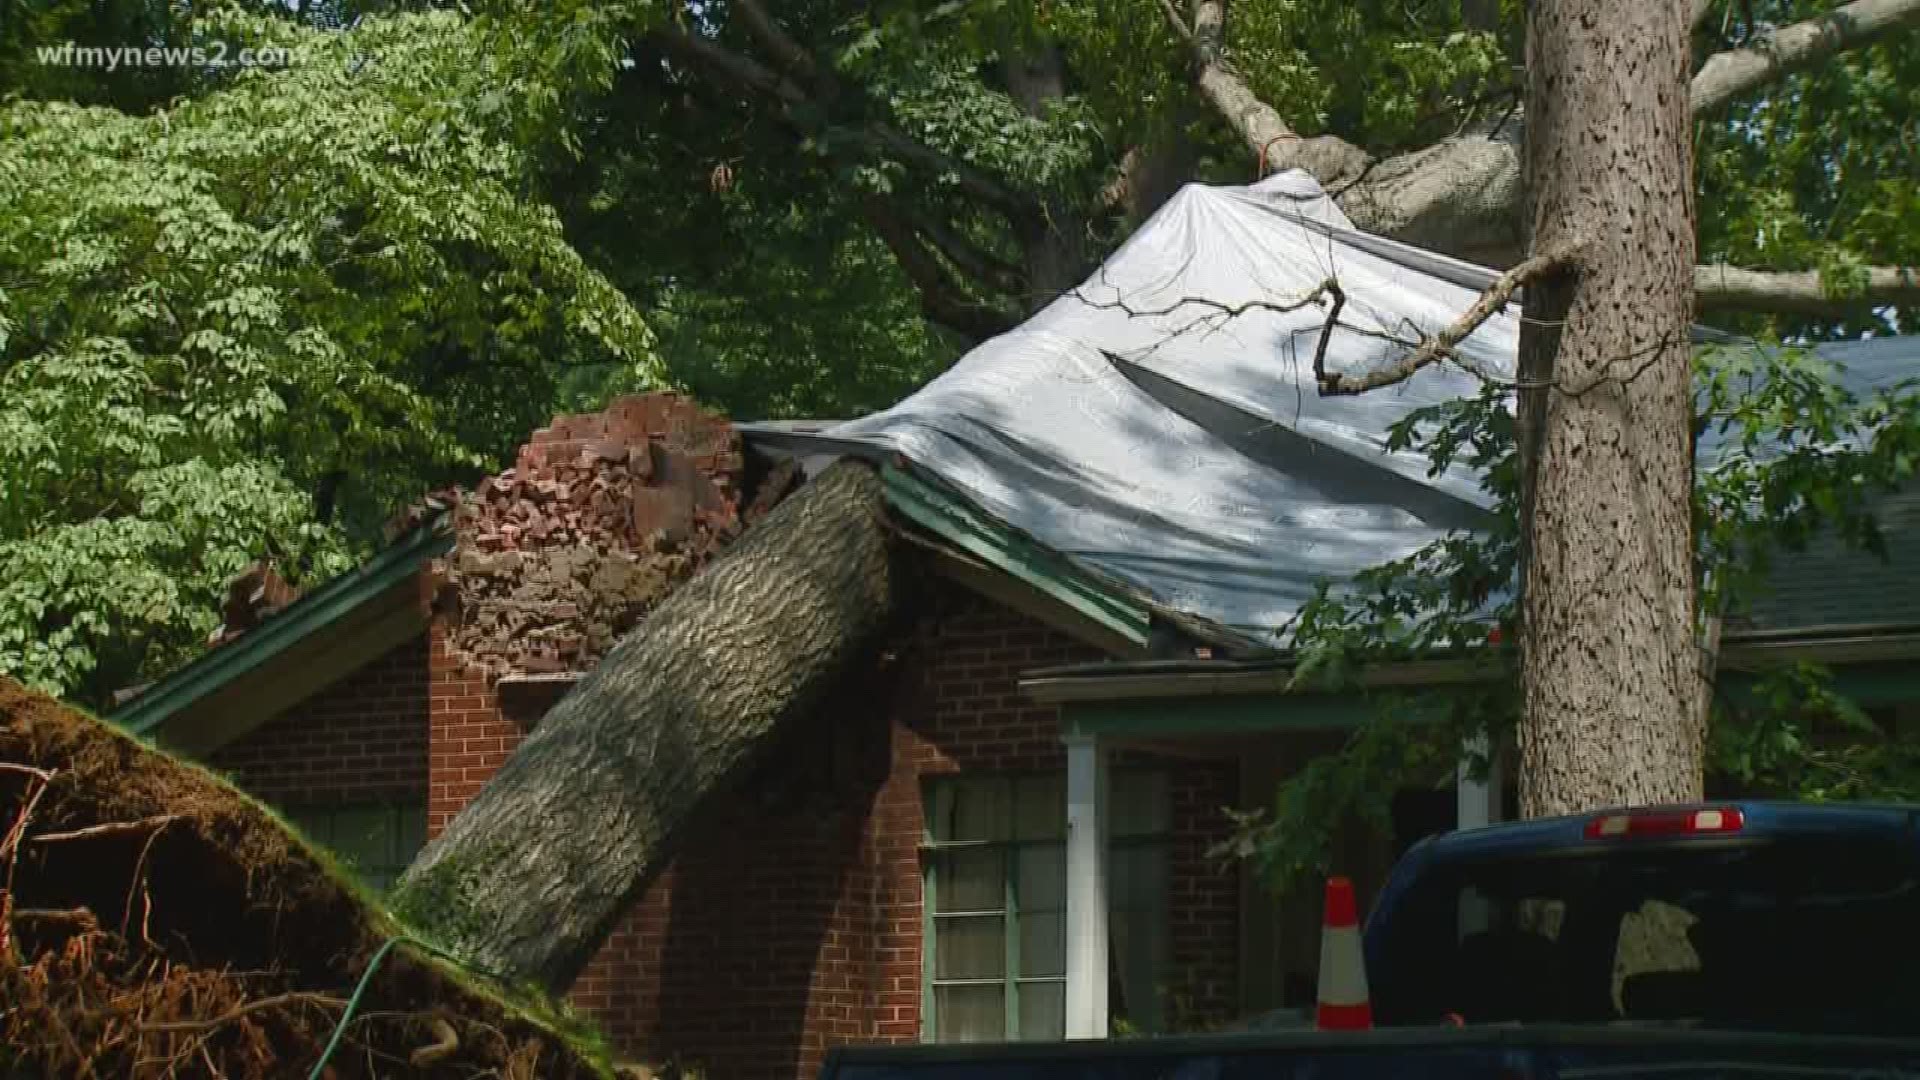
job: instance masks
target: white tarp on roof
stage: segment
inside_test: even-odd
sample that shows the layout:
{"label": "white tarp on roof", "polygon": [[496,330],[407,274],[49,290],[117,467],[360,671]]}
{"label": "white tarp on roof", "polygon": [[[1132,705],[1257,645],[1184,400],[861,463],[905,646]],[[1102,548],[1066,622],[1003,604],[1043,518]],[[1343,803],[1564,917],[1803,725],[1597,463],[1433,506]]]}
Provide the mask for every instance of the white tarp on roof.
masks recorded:
{"label": "white tarp on roof", "polygon": [[[1328,312],[1325,301],[1289,310],[1334,276],[1347,297],[1324,361],[1329,371],[1363,371],[1390,363],[1406,351],[1402,342],[1453,322],[1494,276],[1492,272],[1357,231],[1311,178],[1293,171],[1246,188],[1187,186],[1085,282],[1016,329],[977,347],[925,388],[886,411],[828,428],[822,435],[897,452],[956,488],[996,518],[1169,607],[1262,638],[1282,627],[1323,578],[1344,579],[1477,521],[1486,501],[1475,476],[1463,467],[1431,479],[1423,455],[1385,452],[1387,429],[1413,409],[1479,391],[1480,379],[1454,364],[1433,365],[1402,383],[1359,396],[1319,397],[1310,366]],[[1463,365],[1510,378],[1518,338],[1517,308],[1493,317],[1457,348]],[[1877,343],[1856,351],[1887,360]]]}

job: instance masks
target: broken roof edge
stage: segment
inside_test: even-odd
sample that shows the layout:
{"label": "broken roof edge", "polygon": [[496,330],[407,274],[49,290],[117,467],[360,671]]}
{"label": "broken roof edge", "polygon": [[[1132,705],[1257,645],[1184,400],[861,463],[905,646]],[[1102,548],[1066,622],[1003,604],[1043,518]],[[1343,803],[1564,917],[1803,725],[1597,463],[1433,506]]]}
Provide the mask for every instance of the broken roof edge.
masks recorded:
{"label": "broken roof edge", "polygon": [[963,495],[900,455],[884,463],[879,468],[890,509],[959,553],[976,559],[1086,619],[1137,648],[1146,645],[1153,606],[1137,595],[1076,567],[1071,557],[1047,547],[974,504]]}
{"label": "broken roof edge", "polygon": [[903,453],[865,441],[840,438],[809,429],[817,422],[736,422],[748,445],[818,462],[852,456],[868,462],[882,475],[890,508],[957,552],[983,562],[1027,588],[1069,608],[1137,647],[1145,647],[1154,617],[1202,641],[1236,651],[1267,655],[1274,647],[1232,627],[1169,606],[1133,586],[1117,580],[1044,543],[982,507],[974,499]]}
{"label": "broken roof edge", "polygon": [[320,629],[339,621],[452,548],[451,511],[442,509],[397,538],[366,563],[332,579],[303,596],[254,629],[189,661],[107,715],[109,720],[135,736],[152,737],[169,719],[265,664]]}

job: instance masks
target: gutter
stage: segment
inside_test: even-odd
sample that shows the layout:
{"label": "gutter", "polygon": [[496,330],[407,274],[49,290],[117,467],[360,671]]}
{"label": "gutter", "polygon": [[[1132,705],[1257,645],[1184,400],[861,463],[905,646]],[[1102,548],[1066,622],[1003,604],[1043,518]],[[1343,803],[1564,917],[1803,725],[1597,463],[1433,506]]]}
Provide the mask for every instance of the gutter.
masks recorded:
{"label": "gutter", "polygon": [[[1196,661],[1156,661],[1141,663],[1110,663],[1037,669],[1024,673],[1017,685],[1031,700],[1044,703],[1203,697],[1296,692],[1292,685],[1299,665],[1296,657],[1267,660],[1202,662]],[[1475,658],[1444,658],[1404,661],[1367,667],[1356,676],[1356,685],[1369,688],[1457,685],[1486,681],[1492,672]]]}
{"label": "gutter", "polygon": [[1920,659],[1920,627],[1889,626],[1882,627],[1860,626],[1762,632],[1727,636],[1720,647],[1722,669],[1748,670],[1777,662],[1795,660],[1839,665]]}
{"label": "gutter", "polygon": [[1803,627],[1769,628],[1753,628],[1726,632],[1725,641],[1766,643],[1787,640],[1816,640],[1881,638],[1920,635],[1920,624],[1908,623],[1862,623],[1858,624],[1821,624]]}
{"label": "gutter", "polygon": [[[1295,653],[1277,657],[1246,660],[1166,660],[1083,664],[1034,669],[1023,673],[1018,685],[1031,700],[1046,703],[1178,698],[1301,692],[1292,686],[1299,662]],[[1920,626],[1909,624],[1854,624],[1746,631],[1724,635],[1721,651],[1722,671],[1745,671],[1792,660],[1839,664],[1920,659]],[[1457,656],[1383,663],[1362,668],[1353,681],[1361,688],[1461,685],[1488,680],[1493,672],[1475,656]]]}

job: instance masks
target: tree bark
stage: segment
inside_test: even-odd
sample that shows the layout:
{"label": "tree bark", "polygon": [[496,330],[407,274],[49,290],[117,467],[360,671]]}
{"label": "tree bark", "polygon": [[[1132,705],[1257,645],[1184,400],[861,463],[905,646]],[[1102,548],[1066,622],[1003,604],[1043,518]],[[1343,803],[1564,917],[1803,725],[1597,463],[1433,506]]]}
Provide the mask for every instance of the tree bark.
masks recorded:
{"label": "tree bark", "polygon": [[1258,99],[1229,61],[1226,46],[1226,0],[1194,0],[1190,27],[1183,25],[1192,53],[1195,87],[1261,164],[1264,174],[1299,167],[1317,178],[1359,228],[1492,266],[1510,266],[1523,250],[1517,213],[1520,174],[1517,127],[1511,126],[1496,134],[1468,134],[1417,151],[1382,160],[1335,136],[1300,137],[1271,105]]}
{"label": "tree bark", "polygon": [[1859,47],[1891,31],[1920,22],[1920,0],[1856,0],[1834,10],[1772,32],[1764,42],[1754,47],[1729,50],[1709,57],[1691,83],[1691,107],[1698,116],[1715,113],[1742,94],[1775,81],[1790,72],[1810,67],[1845,49]]}
{"label": "tree bark", "polygon": [[[1017,228],[1023,251],[1028,288],[1023,307],[1030,314],[1081,282],[1094,260],[1085,226],[1084,208],[1058,196],[1044,199],[1045,213]],[[1009,54],[1004,65],[1008,92],[1020,109],[1030,117],[1043,118],[1067,95],[1067,75],[1064,57],[1056,44],[1045,42]]]}
{"label": "tree bark", "polygon": [[864,463],[837,463],[773,510],[724,556],[672,594],[547,715],[473,801],[409,868],[395,892],[394,908],[478,965],[512,980],[531,979],[557,992],[570,984],[626,907],[663,871],[687,825],[740,781],[778,734],[807,719],[818,700],[866,649],[891,616],[899,577],[887,535],[880,481]]}
{"label": "tree bark", "polygon": [[1171,111],[1171,119],[1164,122],[1124,155],[1116,181],[1103,196],[1103,204],[1122,213],[1129,226],[1136,226],[1149,218],[1195,175],[1201,162],[1201,148],[1192,135],[1202,116],[1196,108],[1180,106]]}
{"label": "tree bark", "polygon": [[1701,798],[1703,744],[1692,566],[1689,330],[1695,244],[1688,100],[1689,6],[1680,2],[1618,4],[1603,0],[1538,0],[1528,27],[1528,143],[1525,154],[1535,251],[1577,250],[1569,271],[1530,288],[1522,336],[1526,377],[1547,385],[1528,389],[1530,462],[1522,636],[1521,805],[1526,816]]}

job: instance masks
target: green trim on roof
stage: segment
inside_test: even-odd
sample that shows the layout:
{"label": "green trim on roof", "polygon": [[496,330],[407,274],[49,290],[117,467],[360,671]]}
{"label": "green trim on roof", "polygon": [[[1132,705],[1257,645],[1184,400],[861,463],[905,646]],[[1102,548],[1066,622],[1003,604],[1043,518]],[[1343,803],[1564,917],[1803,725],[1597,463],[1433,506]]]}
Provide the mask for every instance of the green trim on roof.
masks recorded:
{"label": "green trim on roof", "polygon": [[[1920,702],[1920,663],[1906,660],[1850,664],[1831,662],[1824,665],[1831,674],[1831,689],[1864,709]],[[1762,676],[1758,673],[1728,671],[1723,669],[1719,676],[1719,690],[1741,704],[1755,704],[1755,686]]]}
{"label": "green trim on roof", "polygon": [[1146,643],[1149,623],[1147,606],[1117,593],[1076,568],[1062,556],[979,511],[960,498],[900,468],[888,464],[880,469],[888,503],[895,511],[959,549],[1009,575],[1137,645]]}
{"label": "green trim on roof", "polygon": [[[1344,693],[1275,693],[1093,701],[1070,701],[1060,703],[1063,736],[1130,737],[1158,737],[1354,729],[1376,716],[1385,703],[1379,696],[1358,690]],[[1437,687],[1401,704],[1398,718],[1407,722],[1437,721],[1443,717],[1449,691]]]}
{"label": "green trim on roof", "polygon": [[215,648],[160,681],[111,714],[110,719],[135,736],[149,736],[167,720],[271,660],[306,637],[330,625],[420,570],[428,561],[451,550],[454,538],[444,511],[396,540],[362,567],[335,578],[229,644]]}
{"label": "green trim on roof", "polygon": [[[1426,686],[1400,686],[1339,692],[1264,690],[1248,692],[1060,701],[1063,736],[1162,737],[1213,734],[1237,734],[1356,728],[1388,704],[1401,710],[1396,718],[1410,722],[1440,719],[1453,689],[1443,683]],[[1920,665],[1907,660],[1830,666],[1833,689],[1862,707],[1870,708],[1920,702]],[[1737,702],[1752,703],[1757,676],[1749,672],[1721,670],[1718,689]],[[1398,700],[1382,696],[1397,692],[1402,695]],[[1117,670],[1131,665],[1113,664]]]}

